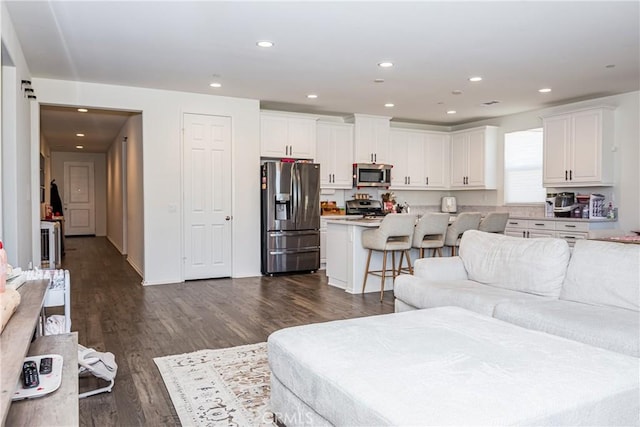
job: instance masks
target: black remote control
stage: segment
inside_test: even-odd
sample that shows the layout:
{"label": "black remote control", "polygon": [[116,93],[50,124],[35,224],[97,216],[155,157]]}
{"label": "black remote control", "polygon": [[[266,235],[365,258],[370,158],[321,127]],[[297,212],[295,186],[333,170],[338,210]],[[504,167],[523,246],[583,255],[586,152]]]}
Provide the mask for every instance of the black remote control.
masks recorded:
{"label": "black remote control", "polygon": [[50,357],[43,357],[45,358],[41,358],[40,362],[39,373],[44,375],[48,374],[52,372],[52,358]]}
{"label": "black remote control", "polygon": [[33,361],[26,361],[23,365],[23,384],[24,388],[31,388],[39,386],[39,378],[37,364]]}

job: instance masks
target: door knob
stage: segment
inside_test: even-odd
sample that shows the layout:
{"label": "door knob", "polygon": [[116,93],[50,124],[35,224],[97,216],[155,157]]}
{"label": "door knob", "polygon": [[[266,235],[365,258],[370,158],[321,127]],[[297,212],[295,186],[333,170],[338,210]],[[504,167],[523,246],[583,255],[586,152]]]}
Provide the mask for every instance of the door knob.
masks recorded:
{"label": "door knob", "polygon": [[232,216],[227,216],[226,215],[225,220],[228,221],[232,219]]}

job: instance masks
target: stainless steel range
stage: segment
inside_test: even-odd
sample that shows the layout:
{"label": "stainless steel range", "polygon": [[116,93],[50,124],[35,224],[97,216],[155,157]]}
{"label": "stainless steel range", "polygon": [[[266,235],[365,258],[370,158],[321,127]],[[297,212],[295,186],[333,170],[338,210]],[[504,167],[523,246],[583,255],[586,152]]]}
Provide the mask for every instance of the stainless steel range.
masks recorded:
{"label": "stainless steel range", "polygon": [[346,209],[345,213],[348,215],[362,215],[366,217],[379,216],[383,216],[385,215],[382,208],[382,202],[378,200],[364,199],[355,199],[346,201]]}

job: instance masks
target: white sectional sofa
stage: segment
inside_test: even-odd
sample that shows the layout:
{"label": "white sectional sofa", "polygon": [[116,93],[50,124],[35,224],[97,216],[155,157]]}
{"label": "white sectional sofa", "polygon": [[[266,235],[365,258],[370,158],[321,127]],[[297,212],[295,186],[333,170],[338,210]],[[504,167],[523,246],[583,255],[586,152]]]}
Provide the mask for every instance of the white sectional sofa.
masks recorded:
{"label": "white sectional sofa", "polygon": [[268,340],[269,361],[272,372],[271,404],[274,413],[286,426],[313,425],[640,425],[639,293],[640,287],[640,246],[588,241],[578,242],[572,254],[563,239],[521,239],[472,231],[463,235],[459,257],[417,260],[414,276],[400,276],[395,281],[396,313],[284,329],[273,333]]}
{"label": "white sectional sofa", "polygon": [[527,328],[549,333],[640,358],[640,245],[586,240],[578,241],[572,251],[562,239],[524,239],[470,230],[463,236],[458,257],[420,259],[415,262],[414,276],[399,276],[395,281],[396,312],[450,305],[461,307]]}

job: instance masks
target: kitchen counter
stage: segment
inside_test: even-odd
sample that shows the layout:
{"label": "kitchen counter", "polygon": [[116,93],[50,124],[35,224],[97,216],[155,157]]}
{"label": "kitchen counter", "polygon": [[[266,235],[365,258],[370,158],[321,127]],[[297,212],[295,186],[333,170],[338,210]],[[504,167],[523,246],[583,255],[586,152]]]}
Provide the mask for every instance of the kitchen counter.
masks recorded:
{"label": "kitchen counter", "polygon": [[516,216],[510,216],[509,219],[534,220],[564,221],[574,222],[595,223],[613,223],[617,222],[617,219],[599,218],[581,218],[559,217],[554,217],[532,216],[525,216],[520,215]]}
{"label": "kitchen counter", "polygon": [[[343,289],[348,293],[357,294],[362,293],[362,287],[368,250],[364,249],[362,243],[362,231],[377,227],[381,224],[382,218],[369,219],[359,218],[327,220],[326,259],[326,274],[328,278],[328,284]],[[365,292],[380,292],[380,278],[372,275],[368,278]],[[370,268],[379,271],[382,267],[382,252],[374,251],[371,258]],[[385,290],[393,290],[393,281],[391,277],[385,279]]]}

